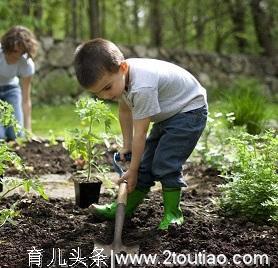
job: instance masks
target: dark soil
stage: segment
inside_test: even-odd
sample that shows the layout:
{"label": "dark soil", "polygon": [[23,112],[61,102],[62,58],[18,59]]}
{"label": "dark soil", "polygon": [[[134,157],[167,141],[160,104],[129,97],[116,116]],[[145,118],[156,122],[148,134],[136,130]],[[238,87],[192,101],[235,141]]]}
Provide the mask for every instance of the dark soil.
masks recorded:
{"label": "dark soil", "polygon": [[[32,140],[32,141],[22,145],[14,144],[13,147],[14,151],[21,157],[28,170],[29,174],[35,174],[39,175],[44,174],[64,174],[67,172],[73,172],[76,168],[75,162],[70,158],[68,152],[62,145],[61,141],[54,145],[50,145],[48,141]],[[19,172],[11,167],[6,173],[6,175],[14,175]]]}
{"label": "dark soil", "polygon": [[[46,140],[33,140],[26,143],[21,146],[17,144],[13,144],[13,148],[16,153],[21,157],[24,162],[29,174],[34,174],[38,175],[45,174],[59,174],[72,173],[81,168],[82,164],[82,160],[77,160],[75,161],[69,157],[69,153],[63,146],[63,140],[57,141],[57,145],[52,145]],[[111,149],[111,151],[105,153],[103,157],[103,163],[107,162],[111,160],[111,155],[115,149]],[[17,170],[11,167],[6,173],[6,175],[14,175],[19,174]],[[105,150],[105,146],[99,146],[99,149]],[[114,144],[111,148],[115,147]]]}
{"label": "dark soil", "polygon": [[[166,249],[173,255],[168,261],[173,262],[174,253],[178,256],[176,267],[180,267],[178,260],[182,261],[182,257],[190,253],[194,262],[194,254],[225,254],[231,263],[225,267],[256,267],[242,264],[240,265],[232,264],[232,255],[237,254],[267,254],[270,259],[270,266],[264,267],[278,267],[278,232],[277,227],[265,225],[259,225],[240,218],[224,218],[218,214],[212,202],[213,198],[219,195],[217,185],[223,182],[216,171],[190,163],[184,166],[184,173],[188,178],[189,187],[183,192],[181,205],[186,221],[184,225],[171,227],[168,231],[157,231],[156,227],[162,217],[163,207],[160,191],[151,192],[137,210],[133,218],[125,220],[123,238],[124,244],[136,243],[140,245],[140,254],[147,254],[158,255],[160,263],[154,264],[142,264],[135,267],[167,267],[166,260],[169,254]],[[95,240],[101,241],[105,244],[111,243],[113,239],[113,222],[100,222],[91,215],[87,209],[81,209],[68,200],[53,199],[48,201],[33,197],[21,199],[18,195],[14,195],[0,202],[0,208],[8,207],[17,200],[19,200],[18,207],[21,211],[16,225],[7,224],[0,229],[0,267],[16,268],[31,267],[28,251],[33,249],[42,250],[42,267],[99,267],[98,265],[93,266],[92,260]],[[34,172],[40,173],[45,172],[72,172],[77,168],[60,144],[53,147],[44,147],[39,143],[34,143],[18,150],[29,164],[34,167]],[[75,265],[73,257],[77,255],[78,247],[81,251],[81,257],[87,257]],[[101,195],[100,203],[104,203],[111,199],[108,194]],[[61,260],[68,262],[66,266],[59,262],[59,249],[62,253]],[[55,263],[51,263],[54,251],[56,254]],[[110,267],[110,260],[105,260],[106,264]],[[197,267],[210,267],[207,264]],[[33,267],[39,267],[33,261]],[[183,267],[194,267],[188,264]],[[115,267],[126,267],[121,265]],[[102,267],[106,267],[103,262]]]}

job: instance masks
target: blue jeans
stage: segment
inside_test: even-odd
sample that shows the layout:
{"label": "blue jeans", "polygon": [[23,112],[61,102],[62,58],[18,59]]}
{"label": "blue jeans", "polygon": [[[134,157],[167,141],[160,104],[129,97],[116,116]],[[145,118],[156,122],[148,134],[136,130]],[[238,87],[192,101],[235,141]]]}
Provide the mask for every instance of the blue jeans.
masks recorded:
{"label": "blue jeans", "polygon": [[207,109],[205,106],[200,108],[187,112],[177,114],[170,118],[158,123],[154,124],[147,139],[138,174],[137,188],[147,188],[153,186],[155,181],[160,181],[163,187],[175,188],[186,187],[187,185],[182,176],[182,166],[194,149],[205,127],[207,119]]}
{"label": "blue jeans", "polygon": [[[13,106],[14,112],[15,117],[21,127],[23,127],[23,120],[22,97],[21,89],[19,85],[7,85],[5,86],[0,86],[0,99],[7,102]],[[2,125],[0,125],[0,139],[11,140],[15,140],[16,136],[13,128],[11,127],[5,127]],[[17,133],[17,137],[22,135],[22,131],[19,132],[21,133]]]}

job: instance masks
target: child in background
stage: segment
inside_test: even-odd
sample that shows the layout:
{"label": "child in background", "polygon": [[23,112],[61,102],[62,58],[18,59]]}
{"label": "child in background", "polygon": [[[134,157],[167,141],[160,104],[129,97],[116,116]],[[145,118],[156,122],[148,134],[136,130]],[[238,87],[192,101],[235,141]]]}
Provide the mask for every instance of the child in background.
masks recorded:
{"label": "child in background", "polygon": [[[13,106],[14,110],[14,114],[20,126],[24,127],[31,132],[31,80],[35,70],[35,68],[33,60],[36,54],[38,46],[38,43],[33,33],[25,27],[21,26],[14,26],[5,33],[1,38],[0,51],[0,99],[7,102]],[[12,127],[5,127],[0,124],[0,139],[15,140],[16,136]],[[19,76],[21,79],[21,87],[19,83]],[[22,136],[22,131],[16,135]]]}
{"label": "child in background", "polygon": [[[124,59],[123,55],[115,44],[107,40],[98,38],[87,42],[78,47],[75,56],[74,65],[77,78],[80,84],[101,99],[116,101],[119,103],[119,117],[123,138],[123,147],[120,152],[122,160],[125,153],[132,152],[132,156],[129,168],[119,181],[127,180],[129,192],[126,209],[126,215],[131,216],[135,209],[142,201],[156,181],[160,181],[162,185],[164,208],[164,217],[157,228],[165,230],[172,224],[180,224],[184,222],[183,214],[180,208],[181,188],[186,186],[182,174],[182,166],[195,147],[205,127],[207,118],[207,107],[206,92],[194,76],[184,69],[171,63],[159,60],[142,58],[136,58]],[[110,204],[102,205],[92,205],[91,209],[95,215],[108,219],[115,218],[116,202]],[[154,122],[149,135],[147,135],[151,122]]]}

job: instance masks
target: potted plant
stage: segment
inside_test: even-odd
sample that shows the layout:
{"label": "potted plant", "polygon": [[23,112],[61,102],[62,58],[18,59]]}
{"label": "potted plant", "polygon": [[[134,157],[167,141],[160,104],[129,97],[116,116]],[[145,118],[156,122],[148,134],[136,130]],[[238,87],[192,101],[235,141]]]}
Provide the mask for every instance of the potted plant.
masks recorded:
{"label": "potted plant", "polygon": [[78,172],[73,180],[74,180],[76,203],[80,208],[85,208],[94,203],[98,203],[99,195],[102,182],[109,183],[104,174],[110,169],[107,166],[99,164],[99,161],[104,152],[96,146],[103,140],[104,135],[97,135],[95,127],[100,126],[104,127],[106,133],[109,128],[112,120],[117,120],[113,113],[111,111],[108,105],[107,105],[102,101],[87,97],[83,97],[76,104],[76,109],[75,111],[78,115],[84,128],[80,129],[76,128],[70,131],[70,136],[66,140],[66,146],[70,153],[73,159],[78,159],[83,169]]}

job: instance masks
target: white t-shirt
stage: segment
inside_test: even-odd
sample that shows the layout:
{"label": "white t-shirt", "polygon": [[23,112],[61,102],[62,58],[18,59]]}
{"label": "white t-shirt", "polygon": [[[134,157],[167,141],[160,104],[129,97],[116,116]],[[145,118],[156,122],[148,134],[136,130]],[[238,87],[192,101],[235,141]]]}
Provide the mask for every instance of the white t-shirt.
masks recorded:
{"label": "white t-shirt", "polygon": [[35,72],[35,67],[34,63],[32,59],[27,57],[27,54],[22,55],[22,56],[17,63],[13,64],[8,64],[6,61],[5,56],[2,49],[0,43],[0,86],[9,85],[18,85],[19,83],[19,77],[27,77],[33,75]]}
{"label": "white t-shirt", "polygon": [[128,104],[132,111],[133,119],[142,119],[150,116],[152,122],[159,122],[165,120],[178,113],[185,112],[199,108],[203,106],[207,106],[207,100],[206,91],[193,75],[184,69],[174,64],[160,60],[139,58],[126,59],[129,65],[129,87],[127,92],[122,95],[122,99]]}

